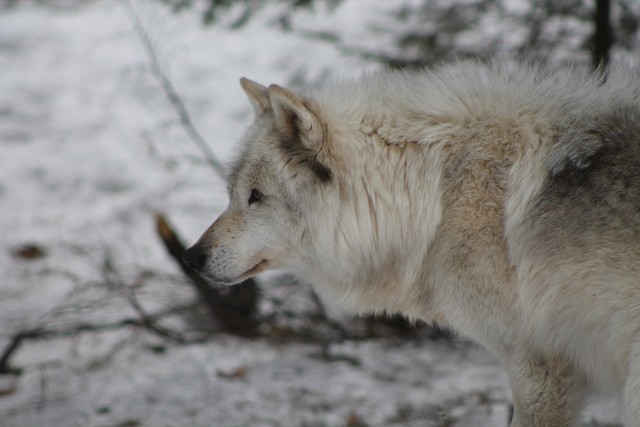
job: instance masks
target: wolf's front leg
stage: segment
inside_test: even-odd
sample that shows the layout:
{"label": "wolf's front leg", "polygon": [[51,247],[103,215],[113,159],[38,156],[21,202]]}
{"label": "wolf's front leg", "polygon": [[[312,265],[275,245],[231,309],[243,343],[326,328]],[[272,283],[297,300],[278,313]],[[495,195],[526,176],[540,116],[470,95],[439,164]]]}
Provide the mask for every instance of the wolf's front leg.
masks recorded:
{"label": "wolf's front leg", "polygon": [[583,395],[584,381],[567,362],[557,358],[547,358],[536,355],[523,349],[512,353],[508,362],[508,370],[513,393],[514,407],[514,416],[510,427],[565,427],[574,426],[577,420],[578,411]]}
{"label": "wolf's front leg", "polygon": [[638,332],[629,352],[629,363],[627,375],[624,388],[625,414],[625,427],[636,427],[640,426],[640,332]]}

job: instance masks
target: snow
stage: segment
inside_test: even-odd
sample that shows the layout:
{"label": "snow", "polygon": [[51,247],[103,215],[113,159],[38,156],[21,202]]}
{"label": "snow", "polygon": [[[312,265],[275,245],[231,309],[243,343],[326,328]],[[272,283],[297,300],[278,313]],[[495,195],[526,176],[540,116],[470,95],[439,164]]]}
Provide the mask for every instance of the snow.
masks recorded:
{"label": "snow", "polygon": [[[103,324],[137,316],[119,291],[130,286],[148,313],[194,302],[194,294],[163,249],[153,230],[153,213],[165,212],[183,237],[191,243],[227,204],[224,183],[208,166],[176,121],[176,116],[149,70],[144,52],[121,1],[23,2],[0,11],[0,266],[0,349],[15,332],[45,326],[60,330],[80,323]],[[164,341],[150,333],[125,327],[97,333],[80,333],[64,337],[25,341],[11,360],[22,375],[0,375],[0,426],[17,426],[334,426],[364,424],[371,426],[507,426],[510,397],[506,377],[496,360],[482,349],[460,341],[390,338],[330,344],[327,357],[318,344],[263,338],[249,341],[217,333],[203,342],[180,345]],[[196,10],[173,14],[156,1],[139,1],[133,3],[157,50],[163,68],[184,99],[196,125],[221,161],[228,160],[252,111],[237,82],[242,75],[267,84],[320,80],[330,74],[358,74],[375,67],[323,41],[281,31],[271,24],[280,12],[279,6],[267,7],[241,31],[221,25],[202,27]],[[345,38],[360,39],[363,47],[382,42],[367,30],[390,5],[371,0],[352,0],[334,9],[300,12],[300,23],[310,29],[344,29]],[[615,405],[599,400],[584,419],[615,420]],[[18,259],[15,250],[30,242],[43,248],[47,255],[35,260]],[[169,320],[171,326],[205,327],[177,315]],[[305,289],[266,288],[285,296]]]}

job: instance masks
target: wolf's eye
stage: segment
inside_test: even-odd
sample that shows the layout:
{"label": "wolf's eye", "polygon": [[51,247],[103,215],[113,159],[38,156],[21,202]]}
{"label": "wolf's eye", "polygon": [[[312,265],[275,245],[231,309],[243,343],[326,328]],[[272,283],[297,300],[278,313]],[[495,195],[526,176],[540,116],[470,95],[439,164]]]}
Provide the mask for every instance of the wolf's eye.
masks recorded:
{"label": "wolf's eye", "polygon": [[260,201],[262,199],[263,195],[260,191],[260,190],[253,188],[255,189],[252,189],[248,202],[249,205],[253,204],[252,203]]}

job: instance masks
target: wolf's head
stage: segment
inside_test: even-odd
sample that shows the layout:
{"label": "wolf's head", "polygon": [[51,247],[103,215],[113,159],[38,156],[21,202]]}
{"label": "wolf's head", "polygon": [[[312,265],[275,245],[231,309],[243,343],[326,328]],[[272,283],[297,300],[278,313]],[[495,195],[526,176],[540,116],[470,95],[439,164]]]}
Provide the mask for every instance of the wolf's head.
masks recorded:
{"label": "wolf's head", "polygon": [[225,284],[238,283],[257,273],[273,268],[289,266],[300,258],[304,240],[315,234],[314,225],[308,217],[322,198],[322,193],[332,182],[332,171],[322,150],[327,138],[327,133],[318,109],[313,102],[277,85],[266,87],[243,78],[240,84],[255,108],[255,119],[244,138],[244,147],[228,175],[229,204],[225,212],[206,230],[197,243],[185,252],[185,261],[190,267],[214,282]]}

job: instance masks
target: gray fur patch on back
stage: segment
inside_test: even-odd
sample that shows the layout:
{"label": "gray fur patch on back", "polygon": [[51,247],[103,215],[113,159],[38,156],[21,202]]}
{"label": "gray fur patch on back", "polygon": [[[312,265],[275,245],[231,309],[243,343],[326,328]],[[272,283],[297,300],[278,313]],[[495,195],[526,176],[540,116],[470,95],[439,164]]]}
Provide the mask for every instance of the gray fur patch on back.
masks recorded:
{"label": "gray fur patch on back", "polygon": [[558,139],[551,149],[546,160],[548,169],[552,176],[558,176],[570,169],[574,169],[583,170],[589,168],[596,153],[603,148],[602,136],[598,133],[594,131],[575,130],[570,128],[562,135]]}
{"label": "gray fur patch on back", "polygon": [[583,173],[592,168],[594,162],[600,157],[611,157],[606,154],[614,150],[620,150],[630,152],[638,152],[640,145],[640,109],[633,105],[619,105],[596,116],[584,118],[564,126],[564,130],[552,147],[546,159],[546,164],[551,177],[565,176]]}
{"label": "gray fur patch on back", "polygon": [[578,248],[585,250],[594,246],[595,242],[627,242],[635,240],[640,234],[640,108],[633,106],[619,106],[593,119],[582,135],[593,135],[592,140],[585,140],[574,132],[566,142],[567,146],[561,146],[559,140],[552,150],[547,164],[557,167],[550,169],[546,184],[532,207],[529,218],[535,235],[539,237],[538,241],[546,252],[555,251],[570,253]]}

